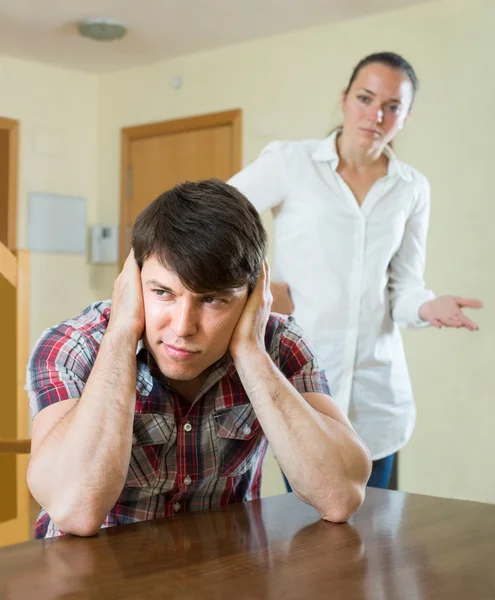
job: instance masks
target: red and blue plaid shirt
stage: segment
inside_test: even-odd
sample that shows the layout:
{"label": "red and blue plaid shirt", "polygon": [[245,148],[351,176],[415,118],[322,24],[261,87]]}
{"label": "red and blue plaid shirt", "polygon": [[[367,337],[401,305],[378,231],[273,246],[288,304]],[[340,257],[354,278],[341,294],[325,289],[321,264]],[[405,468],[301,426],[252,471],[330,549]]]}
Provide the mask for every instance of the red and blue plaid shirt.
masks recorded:
{"label": "red and blue plaid shirt", "polygon": [[[141,342],[137,349],[136,400],[130,465],[123,490],[103,523],[104,527],[163,517],[183,512],[204,510],[257,498],[260,494],[262,462],[267,448],[267,441],[231,358],[228,354],[210,368],[210,372],[194,402],[187,402],[169,384]],[[93,366],[109,320],[111,303],[107,301],[92,304],[76,317],[44,332],[33,352],[27,369],[27,386],[32,416],[53,403],[81,396]],[[300,393],[311,392],[330,393],[326,379],[299,328],[291,317],[272,314],[267,325],[265,341],[267,351],[280,370]],[[63,534],[43,509],[37,520],[35,537],[44,538]]]}

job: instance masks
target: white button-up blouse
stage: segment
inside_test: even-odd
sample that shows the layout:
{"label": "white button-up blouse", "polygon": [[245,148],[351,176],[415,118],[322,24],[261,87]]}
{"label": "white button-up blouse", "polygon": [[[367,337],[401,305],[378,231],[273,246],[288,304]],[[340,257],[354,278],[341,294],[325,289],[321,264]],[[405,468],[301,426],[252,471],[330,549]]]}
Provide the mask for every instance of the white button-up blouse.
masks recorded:
{"label": "white button-up blouse", "polygon": [[374,461],[397,451],[408,441],[414,427],[415,411],[412,390],[399,328],[425,326],[418,313],[420,306],[435,296],[424,285],[425,252],[429,215],[429,185],[425,176],[399,160],[389,148],[384,149],[389,161],[387,175],[376,181],[360,207],[348,186],[337,172],[336,132],[323,141],[273,142],[263,150],[257,160],[228,181],[248,197],[260,213],[270,208],[274,216],[274,252],[273,279],[288,282],[295,308],[294,316],[312,344],[326,372],[334,398],[349,416],[353,425],[370,450]]}

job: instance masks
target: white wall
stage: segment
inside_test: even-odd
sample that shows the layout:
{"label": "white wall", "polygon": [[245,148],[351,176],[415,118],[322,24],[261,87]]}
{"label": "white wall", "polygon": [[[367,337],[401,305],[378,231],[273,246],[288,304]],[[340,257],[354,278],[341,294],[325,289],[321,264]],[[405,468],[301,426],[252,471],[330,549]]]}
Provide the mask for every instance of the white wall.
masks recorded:
{"label": "white wall", "polygon": [[[414,64],[422,83],[413,119],[406,127],[396,145],[402,158],[425,172],[432,182],[433,200],[427,275],[428,284],[439,292],[480,296],[487,306],[479,318],[481,332],[471,335],[463,331],[426,331],[416,334],[407,332],[405,339],[418,406],[418,425],[412,441],[401,455],[400,479],[402,490],[495,502],[493,423],[495,419],[494,339],[495,330],[493,272],[495,249],[493,238],[494,206],[492,190],[493,152],[491,146],[495,138],[493,57],[494,51],[495,4],[490,0],[448,0],[202,53],[102,77],[99,112],[98,219],[103,222],[117,222],[119,198],[120,127],[240,107],[244,112],[244,159],[249,163],[270,139],[320,137],[339,121],[338,98],[352,67],[364,54],[387,48],[404,54]],[[274,469],[265,484],[265,493],[280,490],[281,482]],[[183,88],[175,92],[169,83],[176,73],[184,78]]]}
{"label": "white wall", "polygon": [[[98,109],[99,80],[97,76],[71,71],[22,60],[0,57],[0,116],[20,120],[18,247],[23,248],[27,243],[28,193],[34,191],[81,196],[87,199],[88,223],[94,223],[97,215]],[[76,314],[97,296],[96,290],[91,289],[91,273],[85,256],[31,253],[31,344],[38,337],[44,328]]]}

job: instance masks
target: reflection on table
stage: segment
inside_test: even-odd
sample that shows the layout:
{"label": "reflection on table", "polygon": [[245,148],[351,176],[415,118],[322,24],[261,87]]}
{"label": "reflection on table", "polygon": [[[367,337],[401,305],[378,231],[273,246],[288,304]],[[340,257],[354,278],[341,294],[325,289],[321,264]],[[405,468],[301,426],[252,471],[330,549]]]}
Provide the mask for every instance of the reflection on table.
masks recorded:
{"label": "reflection on table", "polygon": [[292,494],[236,505],[225,509],[179,516],[103,530],[98,536],[86,539],[71,537],[32,542],[0,550],[0,597],[10,600],[66,598],[129,599],[156,598],[187,599],[191,598],[314,599],[388,599],[481,600],[495,597],[495,506],[420,496],[380,490],[369,490],[365,504],[348,524],[332,524],[320,520],[314,509],[302,503]]}

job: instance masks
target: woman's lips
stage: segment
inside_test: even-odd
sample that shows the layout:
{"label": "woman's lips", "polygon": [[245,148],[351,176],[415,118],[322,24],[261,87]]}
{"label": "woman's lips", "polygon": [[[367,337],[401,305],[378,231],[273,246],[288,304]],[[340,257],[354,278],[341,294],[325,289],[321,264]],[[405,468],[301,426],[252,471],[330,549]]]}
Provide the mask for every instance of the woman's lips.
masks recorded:
{"label": "woman's lips", "polygon": [[371,135],[375,137],[377,137],[381,134],[379,132],[373,129],[365,128],[360,128],[363,132],[369,135]]}

